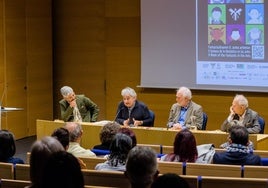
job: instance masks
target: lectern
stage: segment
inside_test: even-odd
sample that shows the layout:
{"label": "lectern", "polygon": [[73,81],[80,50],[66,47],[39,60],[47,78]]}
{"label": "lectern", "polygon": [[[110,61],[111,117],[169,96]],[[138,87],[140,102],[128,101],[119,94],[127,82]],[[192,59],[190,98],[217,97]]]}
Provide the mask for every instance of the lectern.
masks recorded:
{"label": "lectern", "polygon": [[4,107],[0,106],[0,112],[1,110],[0,119],[0,129],[2,129],[1,125],[2,123],[2,113],[12,112],[15,111],[19,111],[23,110],[23,108],[9,107]]}

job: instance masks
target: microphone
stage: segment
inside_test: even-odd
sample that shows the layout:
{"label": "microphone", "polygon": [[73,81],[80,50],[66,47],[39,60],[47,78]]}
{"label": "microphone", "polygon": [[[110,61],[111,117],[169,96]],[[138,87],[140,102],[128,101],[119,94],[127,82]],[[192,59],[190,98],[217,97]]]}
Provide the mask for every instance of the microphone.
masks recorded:
{"label": "microphone", "polygon": [[114,119],[114,123],[118,117],[119,113],[125,108],[123,107],[121,107],[116,114],[116,115]]}
{"label": "microphone", "polygon": [[167,129],[168,131],[170,127],[171,128],[170,124],[172,123],[167,123]]}

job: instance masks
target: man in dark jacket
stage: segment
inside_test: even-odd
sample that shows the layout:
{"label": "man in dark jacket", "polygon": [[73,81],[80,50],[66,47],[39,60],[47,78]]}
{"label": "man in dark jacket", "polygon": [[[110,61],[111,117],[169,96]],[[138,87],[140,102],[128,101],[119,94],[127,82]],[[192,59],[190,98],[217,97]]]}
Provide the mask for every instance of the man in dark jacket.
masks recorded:
{"label": "man in dark jacket", "polygon": [[238,125],[235,125],[230,128],[229,139],[230,144],[227,148],[226,152],[215,153],[213,157],[213,163],[218,164],[224,164],[243,165],[261,165],[261,157],[250,152],[248,148],[249,138],[249,134],[246,127]]}

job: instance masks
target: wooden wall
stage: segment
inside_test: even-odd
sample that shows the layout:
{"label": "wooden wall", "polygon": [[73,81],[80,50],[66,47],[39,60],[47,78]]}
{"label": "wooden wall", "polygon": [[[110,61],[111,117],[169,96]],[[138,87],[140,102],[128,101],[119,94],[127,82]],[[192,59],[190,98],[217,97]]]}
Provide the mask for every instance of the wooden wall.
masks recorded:
{"label": "wooden wall", "polygon": [[[175,89],[145,89],[136,87],[140,84],[141,43],[140,38],[140,0],[27,0],[0,0],[0,57],[0,92],[3,106],[22,107],[24,111],[6,113],[2,114],[2,128],[9,129],[14,132],[17,138],[34,135],[36,131],[36,119],[44,119],[51,120],[60,118],[59,106],[58,102],[61,98],[59,90],[63,85],[71,85],[77,94],[85,94],[97,103],[100,107],[100,113],[99,120],[114,120],[118,103],[122,98],[120,94],[122,88],[129,86],[135,88],[138,94],[138,99],[143,101],[156,113],[155,126],[165,127],[171,105],[175,102]],[[203,106],[204,110],[208,115],[208,130],[219,129],[222,122],[227,116],[234,95],[239,92],[193,90],[193,100]],[[242,92],[248,97],[251,108],[257,111],[268,121],[268,111],[266,110],[268,93]]]}
{"label": "wooden wall", "polygon": [[3,129],[8,129],[14,133],[16,138],[20,138],[36,134],[36,130],[35,126],[37,118],[52,118],[53,113],[52,86],[52,51],[51,12],[51,0],[0,0],[0,29],[0,75],[0,87],[2,106],[9,107],[16,107],[23,108],[23,111],[4,112],[1,116],[2,118],[1,125]]}
{"label": "wooden wall", "polygon": [[[122,99],[120,93],[122,88],[129,86],[134,88],[138,93],[138,98],[146,103],[156,114],[155,126],[165,126],[171,105],[175,102],[175,90],[163,89],[144,89],[136,87],[140,84],[140,65],[141,61],[140,34],[140,0],[80,0],[76,1],[66,0],[57,0],[53,10],[55,12],[53,19],[58,24],[54,24],[54,48],[54,83],[56,83],[54,90],[54,117],[59,118],[59,111],[58,100],[62,99],[59,93],[60,86],[67,84],[74,87],[77,93],[85,93],[97,103],[101,108],[100,120],[106,119],[110,120],[114,119],[118,102]],[[221,124],[227,116],[229,112],[229,108],[232,102],[234,95],[241,92],[215,91],[207,91],[193,90],[193,100],[203,106],[204,110],[208,115],[208,124],[207,129],[212,130],[219,129]],[[251,108],[257,111],[268,121],[268,112],[266,108],[268,101],[267,97],[268,93],[251,93],[243,92],[248,99]]]}

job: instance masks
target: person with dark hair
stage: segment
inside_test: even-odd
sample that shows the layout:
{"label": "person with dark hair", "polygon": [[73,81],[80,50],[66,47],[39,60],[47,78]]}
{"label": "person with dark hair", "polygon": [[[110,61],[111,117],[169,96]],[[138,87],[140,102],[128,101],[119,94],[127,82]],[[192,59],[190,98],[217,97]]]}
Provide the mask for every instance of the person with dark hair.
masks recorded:
{"label": "person with dark hair", "polygon": [[[52,134],[51,136],[55,138],[61,143],[65,150],[66,151],[68,150],[69,146],[69,132],[66,128],[62,127],[55,129]],[[81,168],[85,169],[87,168],[85,163],[84,163],[82,159],[77,158],[80,164]]]}
{"label": "person with dark hair", "polygon": [[72,88],[68,86],[63,86],[60,90],[63,99],[59,101],[61,113],[61,117],[63,121],[68,122],[68,121],[81,122],[96,122],[98,117],[99,111],[99,107],[90,99],[84,95],[76,95]]}
{"label": "person with dark hair", "polygon": [[163,156],[162,156],[160,160],[165,161],[187,162],[193,162],[193,163],[197,160],[198,154],[196,142],[196,140],[192,132],[187,129],[184,129],[177,133],[173,144],[174,148],[174,149],[173,153],[167,154]]}
{"label": "person with dark hair", "polygon": [[117,131],[120,133],[122,133],[128,135],[132,140],[132,147],[135,147],[137,144],[137,140],[135,132],[130,128],[126,127],[122,127]]}
{"label": "person with dark hair", "polygon": [[190,188],[189,184],[188,183],[185,179],[178,175],[174,173],[167,173],[160,176],[158,176],[156,180],[152,183],[151,188]]}
{"label": "person with dark hair", "polygon": [[83,132],[81,124],[80,124],[76,122],[66,122],[64,127],[69,131],[69,141],[70,139],[69,147],[67,151],[71,153],[75,156],[79,158],[80,157],[96,157],[95,153],[94,153],[89,149],[82,148],[80,144],[82,137]]}
{"label": "person with dark hair", "polygon": [[248,148],[249,138],[249,134],[247,128],[243,126],[237,125],[235,125],[229,128],[229,141],[230,145],[226,147],[226,152],[215,153],[213,157],[213,163],[218,164],[224,164],[243,165],[261,165],[261,160],[260,156],[254,154],[250,152],[249,152]]}
{"label": "person with dark hair", "polygon": [[137,100],[137,95],[134,89],[130,88],[131,87],[127,87],[123,89],[122,88],[121,94],[123,98],[123,99],[119,104],[117,110],[115,121],[122,125],[127,126],[153,126],[153,120],[150,114],[148,107],[142,102]]}
{"label": "person with dark hair", "polygon": [[135,146],[135,147],[131,149],[128,155],[126,166],[125,176],[127,177],[131,185],[131,188],[150,188],[152,183],[157,177],[159,173],[158,168],[157,160],[155,151],[152,148],[144,146]]}
{"label": "person with dark hair", "polygon": [[84,186],[84,180],[83,175],[81,171],[80,165],[76,157],[69,153],[65,151],[61,151],[54,153],[50,156],[44,169],[44,172],[42,180],[42,184],[40,188],[58,188],[62,187],[67,188],[83,188]]}
{"label": "person with dark hair", "polygon": [[51,136],[56,138],[63,146],[65,150],[67,150],[69,146],[69,132],[66,128],[62,127],[55,129],[52,134]]}
{"label": "person with dark hair", "polygon": [[108,150],[109,150],[110,146],[111,143],[114,137],[120,128],[122,126],[116,122],[110,122],[106,124],[102,127],[102,128],[99,134],[99,139],[100,137],[101,144],[97,145],[94,146],[93,149]]}
{"label": "person with dark hair", "polygon": [[14,156],[16,152],[16,146],[14,137],[13,133],[7,130],[0,130],[0,162],[10,163],[17,164],[24,164],[24,162],[21,158],[15,157]]}
{"label": "person with dark hair", "polygon": [[53,137],[49,136],[45,136],[41,140],[37,140],[32,144],[31,148],[30,167],[30,176],[31,184],[28,188],[40,188],[42,184],[42,180],[44,173],[44,169],[47,163],[48,158],[54,153],[60,151],[64,151],[64,149],[62,145],[58,140]]}
{"label": "person with dark hair", "polygon": [[111,152],[108,157],[108,160],[103,163],[100,163],[96,165],[95,169],[98,170],[110,170],[121,171],[125,171],[126,167],[125,168],[127,156],[132,147],[132,142],[131,138],[127,135],[122,133],[117,133],[114,138],[110,146],[110,152]]}
{"label": "person with dark hair", "polygon": [[209,18],[209,24],[224,24],[222,20],[221,21],[222,17],[222,9],[220,7],[216,6],[212,8],[211,12],[211,16]]}

